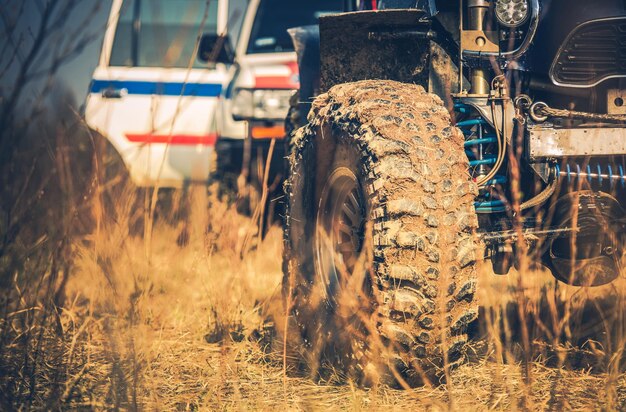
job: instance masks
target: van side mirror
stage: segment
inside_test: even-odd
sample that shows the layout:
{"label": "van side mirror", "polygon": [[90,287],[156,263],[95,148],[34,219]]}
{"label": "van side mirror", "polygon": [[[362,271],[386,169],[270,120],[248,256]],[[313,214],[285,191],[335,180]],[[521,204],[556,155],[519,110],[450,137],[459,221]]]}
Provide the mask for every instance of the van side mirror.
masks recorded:
{"label": "van side mirror", "polygon": [[230,40],[228,35],[221,35],[214,33],[204,33],[201,38],[198,51],[198,59],[203,62],[208,63],[216,63],[231,64],[234,60],[234,52],[231,46]]}

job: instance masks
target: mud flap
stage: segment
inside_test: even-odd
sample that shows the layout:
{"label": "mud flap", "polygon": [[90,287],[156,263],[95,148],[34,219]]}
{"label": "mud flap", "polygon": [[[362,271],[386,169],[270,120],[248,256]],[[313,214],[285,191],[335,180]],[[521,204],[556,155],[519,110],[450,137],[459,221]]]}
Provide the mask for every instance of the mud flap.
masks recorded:
{"label": "mud flap", "polygon": [[300,79],[300,88],[297,103],[290,105],[297,108],[298,113],[295,117],[296,121],[292,121],[294,128],[298,128],[304,125],[313,100],[319,93],[320,81],[320,41],[319,26],[315,25],[292,28],[288,30],[294,45],[298,60]]}

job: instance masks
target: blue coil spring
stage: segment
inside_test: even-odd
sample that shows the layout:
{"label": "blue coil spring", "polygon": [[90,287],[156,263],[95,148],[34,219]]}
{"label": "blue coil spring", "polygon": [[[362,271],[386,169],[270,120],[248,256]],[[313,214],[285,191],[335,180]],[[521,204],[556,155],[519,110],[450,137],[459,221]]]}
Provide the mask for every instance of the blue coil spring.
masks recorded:
{"label": "blue coil spring", "polygon": [[586,168],[582,168],[580,164],[578,163],[571,164],[567,163],[562,170],[560,165],[556,166],[557,175],[561,176],[566,178],[568,184],[584,179],[590,184],[597,183],[601,185],[605,182],[608,182],[611,188],[615,187],[619,184],[622,188],[626,188],[626,177],[624,165],[602,165],[598,163],[594,166],[587,164]]}
{"label": "blue coil spring", "polygon": [[[469,119],[457,122],[456,126],[463,132],[465,139],[464,145],[466,154],[468,156],[470,168],[483,167],[488,167],[497,164],[497,156],[484,154],[486,145],[497,144],[497,137],[494,130],[491,127],[481,116],[477,115]],[[499,174],[485,184],[481,191],[481,196],[482,200],[475,202],[475,208],[477,213],[498,213],[506,211],[506,205],[504,201],[495,199],[490,201],[490,189],[497,185],[503,185],[507,183],[508,179],[506,175]],[[467,115],[471,114],[475,109],[471,106],[463,103],[457,102],[454,106],[455,111],[462,114]]]}

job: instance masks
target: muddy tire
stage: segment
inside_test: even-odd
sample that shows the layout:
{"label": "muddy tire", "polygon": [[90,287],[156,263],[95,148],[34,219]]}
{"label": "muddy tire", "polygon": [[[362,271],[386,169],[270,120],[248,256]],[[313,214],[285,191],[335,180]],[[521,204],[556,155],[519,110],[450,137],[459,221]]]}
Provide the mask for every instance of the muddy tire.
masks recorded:
{"label": "muddy tire", "polygon": [[426,382],[437,383],[445,374],[446,368],[463,360],[467,325],[477,317],[475,260],[479,254],[474,234],[477,224],[473,203],[477,190],[468,173],[468,162],[463,149],[463,136],[451,123],[450,117],[439,98],[426,92],[419,86],[388,81],[363,81],[335,86],[314,102],[308,125],[295,132],[290,160],[290,175],[285,184],[288,202],[285,224],[285,247],[283,292],[313,373],[321,375],[326,363],[366,385],[381,383],[415,386]]}

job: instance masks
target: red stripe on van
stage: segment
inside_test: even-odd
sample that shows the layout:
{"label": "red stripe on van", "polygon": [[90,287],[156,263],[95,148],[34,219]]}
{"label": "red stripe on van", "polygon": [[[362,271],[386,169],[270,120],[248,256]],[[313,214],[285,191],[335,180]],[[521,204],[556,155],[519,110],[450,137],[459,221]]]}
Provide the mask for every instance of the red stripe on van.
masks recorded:
{"label": "red stripe on van", "polygon": [[292,82],[291,77],[281,76],[260,76],[255,78],[255,88],[260,89],[296,89],[299,85],[296,83]]}
{"label": "red stripe on van", "polygon": [[167,143],[175,145],[195,145],[214,146],[217,140],[218,135],[216,133],[205,135],[189,135],[185,134],[171,135],[139,134],[131,134],[129,133],[125,135],[129,141],[135,143],[143,143],[147,144],[162,143]]}
{"label": "red stripe on van", "polygon": [[255,79],[255,88],[264,89],[298,89],[300,86],[298,80],[298,67],[297,62],[289,62],[284,64],[291,73],[287,76],[257,76]]}

